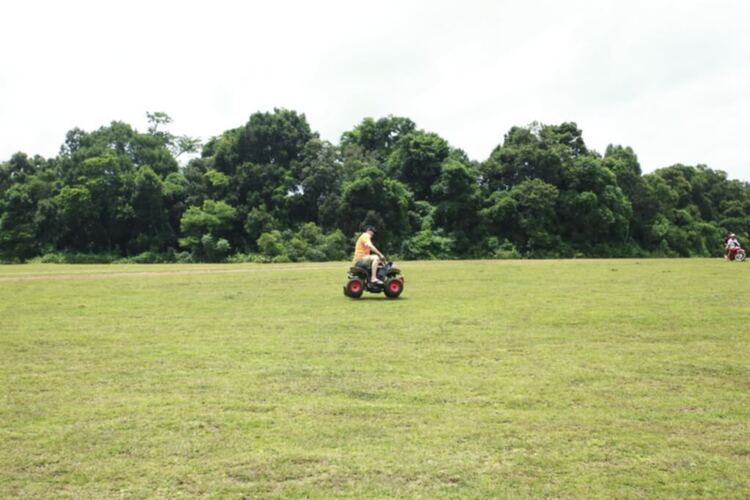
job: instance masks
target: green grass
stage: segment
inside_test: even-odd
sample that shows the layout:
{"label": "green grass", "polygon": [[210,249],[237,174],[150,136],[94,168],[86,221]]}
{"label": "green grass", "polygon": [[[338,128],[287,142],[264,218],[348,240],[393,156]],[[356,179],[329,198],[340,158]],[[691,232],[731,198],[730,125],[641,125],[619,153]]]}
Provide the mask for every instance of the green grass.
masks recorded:
{"label": "green grass", "polygon": [[342,295],[346,264],[89,266],[27,265],[0,268],[0,497],[220,496],[348,497],[680,497],[695,496],[747,498],[750,489],[750,264],[732,264],[719,260],[626,260],[403,262],[406,288],[399,301],[368,294],[356,302]]}

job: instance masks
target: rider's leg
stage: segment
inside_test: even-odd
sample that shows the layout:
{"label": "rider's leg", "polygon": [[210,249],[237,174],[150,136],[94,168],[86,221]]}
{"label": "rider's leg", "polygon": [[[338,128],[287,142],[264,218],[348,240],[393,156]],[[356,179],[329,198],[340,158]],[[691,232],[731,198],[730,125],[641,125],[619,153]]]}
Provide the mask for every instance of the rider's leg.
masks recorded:
{"label": "rider's leg", "polygon": [[371,277],[371,282],[379,283],[383,283],[377,277],[377,270],[379,263],[379,257],[377,256],[373,256],[372,260]]}

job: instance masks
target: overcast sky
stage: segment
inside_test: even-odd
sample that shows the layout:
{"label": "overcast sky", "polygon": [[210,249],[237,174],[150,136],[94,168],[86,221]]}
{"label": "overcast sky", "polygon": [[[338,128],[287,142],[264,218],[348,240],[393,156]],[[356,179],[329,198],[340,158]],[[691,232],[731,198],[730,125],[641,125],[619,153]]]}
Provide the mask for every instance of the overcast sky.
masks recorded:
{"label": "overcast sky", "polygon": [[23,1],[0,4],[0,162],[18,151],[54,157],[68,130],[77,126],[89,131],[119,119],[145,131],[145,111],[165,111],[173,117],[172,132],[206,138],[245,123],[251,113],[283,106],[306,114],[311,127],[333,143],[366,116],[406,115],[424,129],[436,132],[477,160],[484,160],[512,126],[538,121],[545,123],[577,122],[589,147],[603,152],[609,142],[633,147],[645,172],[676,163],[701,164],[728,172],[731,178],[750,179],[750,3],[741,1],[439,1],[156,1]]}

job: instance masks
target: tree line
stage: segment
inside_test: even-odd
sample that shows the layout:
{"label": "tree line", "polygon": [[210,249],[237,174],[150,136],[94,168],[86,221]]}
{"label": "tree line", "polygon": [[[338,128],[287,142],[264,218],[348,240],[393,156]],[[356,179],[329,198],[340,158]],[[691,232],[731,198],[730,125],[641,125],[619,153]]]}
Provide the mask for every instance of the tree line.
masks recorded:
{"label": "tree line", "polygon": [[[402,117],[367,118],[342,136],[338,145],[320,139],[303,114],[285,109],[254,113],[243,126],[225,131],[202,144],[197,139],[168,132],[170,117],[164,113],[148,113],[149,128],[143,133],[120,121],[89,132],[76,128],[68,132],[56,158],[16,154],[0,165],[0,259],[5,261],[84,262],[312,261],[349,259],[354,238],[366,223],[378,227],[377,245],[389,254],[405,259],[695,256],[721,256],[723,236],[730,230],[746,241],[750,233],[750,185],[704,166],[673,165],[644,175],[632,148],[610,144],[602,154],[588,148],[576,123],[512,127],[486,160],[477,163],[437,134],[419,129],[412,120]],[[181,166],[177,158],[188,153],[194,157]]]}

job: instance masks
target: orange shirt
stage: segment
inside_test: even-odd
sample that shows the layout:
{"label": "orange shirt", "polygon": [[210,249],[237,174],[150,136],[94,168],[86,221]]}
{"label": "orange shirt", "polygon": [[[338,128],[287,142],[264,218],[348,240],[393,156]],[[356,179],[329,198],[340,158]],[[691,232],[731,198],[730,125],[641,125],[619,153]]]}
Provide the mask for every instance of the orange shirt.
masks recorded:
{"label": "orange shirt", "polygon": [[360,236],[356,242],[355,246],[355,250],[353,260],[355,263],[365,256],[370,255],[371,252],[369,246],[368,246],[371,240],[371,236],[366,232]]}

